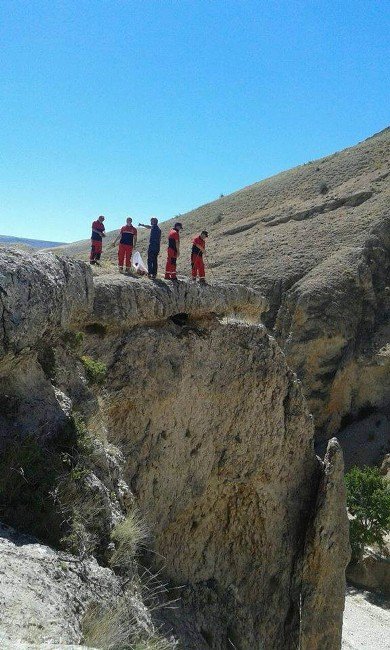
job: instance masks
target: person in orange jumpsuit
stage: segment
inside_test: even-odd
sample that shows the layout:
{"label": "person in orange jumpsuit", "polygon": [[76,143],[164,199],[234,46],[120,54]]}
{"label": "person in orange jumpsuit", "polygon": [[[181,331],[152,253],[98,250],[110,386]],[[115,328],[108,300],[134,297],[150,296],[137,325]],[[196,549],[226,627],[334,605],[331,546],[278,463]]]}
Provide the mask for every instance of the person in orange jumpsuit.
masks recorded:
{"label": "person in orange jumpsuit", "polygon": [[184,229],[180,222],[176,222],[174,226],[169,233],[168,238],[168,242],[167,259],[165,273],[165,279],[177,280],[176,270],[177,260],[180,254],[180,231]]}
{"label": "person in orange jumpsuit", "polygon": [[116,245],[119,238],[118,257],[118,266],[120,274],[124,272],[124,263],[125,265],[125,272],[130,274],[131,268],[131,260],[133,248],[136,246],[137,238],[137,229],[132,226],[132,218],[126,218],[126,225],[121,228],[119,234],[115,239],[112,246]]}
{"label": "person in orange jumpsuit", "polygon": [[201,283],[205,283],[205,270],[203,256],[205,252],[205,247],[206,241],[205,241],[208,236],[208,232],[204,230],[200,234],[200,235],[194,238],[192,242],[191,261],[192,276],[192,280],[196,281],[197,274]]}
{"label": "person in orange jumpsuit", "polygon": [[91,245],[90,260],[90,264],[95,264],[100,265],[100,261],[102,250],[102,238],[105,237],[105,227],[103,223],[105,219],[104,215],[100,215],[97,220],[92,223]]}

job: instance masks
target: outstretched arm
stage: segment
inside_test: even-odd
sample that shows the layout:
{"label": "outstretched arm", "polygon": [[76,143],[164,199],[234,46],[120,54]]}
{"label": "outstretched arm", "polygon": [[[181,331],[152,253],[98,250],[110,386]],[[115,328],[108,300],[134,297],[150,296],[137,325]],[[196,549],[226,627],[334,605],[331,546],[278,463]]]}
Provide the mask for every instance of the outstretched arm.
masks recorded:
{"label": "outstretched arm", "polygon": [[150,225],[138,223],[138,227],[142,227],[147,229],[151,229],[153,227]]}

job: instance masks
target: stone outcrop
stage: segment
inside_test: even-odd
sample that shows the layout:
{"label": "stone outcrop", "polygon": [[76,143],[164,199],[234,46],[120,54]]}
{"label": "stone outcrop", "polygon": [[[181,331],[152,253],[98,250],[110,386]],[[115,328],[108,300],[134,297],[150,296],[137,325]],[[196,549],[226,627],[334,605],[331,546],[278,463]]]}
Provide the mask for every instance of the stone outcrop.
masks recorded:
{"label": "stone outcrop", "polygon": [[134,278],[101,276],[95,279],[95,296],[92,317],[95,321],[115,330],[128,328],[132,326],[157,323],[179,314],[190,314],[192,318],[200,318],[215,315],[245,316],[245,318],[257,322],[262,314],[267,310],[267,301],[257,292],[241,285],[228,285],[220,284],[204,286],[187,282],[181,282],[176,285],[162,281],[142,282]]}
{"label": "stone outcrop", "polygon": [[0,524],[0,568],[1,580],[0,611],[0,644],[3,649],[18,650],[27,647],[45,648],[45,644],[59,648],[74,644],[78,646],[82,635],[81,624],[82,617],[89,604],[98,602],[108,604],[120,596],[120,584],[117,578],[109,569],[101,567],[94,561],[79,562],[76,558],[68,554],[56,552],[33,539],[26,536],[18,535],[15,531]]}
{"label": "stone outcrop", "polygon": [[345,580],[345,568],[350,558],[349,539],[349,528],[345,508],[345,493],[343,479],[344,466],[341,449],[335,438],[329,442],[320,479],[314,517],[307,530],[302,575],[302,614],[300,650],[310,650],[314,648],[329,650],[341,647],[342,611],[344,606]]}
{"label": "stone outcrop", "polygon": [[38,340],[48,336],[50,339],[57,328],[65,329],[74,321],[86,315],[90,309],[93,292],[92,275],[86,271],[85,264],[71,259],[62,259],[51,254],[39,253],[29,256],[28,263],[24,254],[19,251],[11,249],[0,249],[0,352],[17,351],[35,345]]}
{"label": "stone outcrop", "polygon": [[[288,362],[302,379],[310,407],[315,417],[319,434],[325,438],[337,432],[348,421],[361,418],[369,412],[386,413],[390,402],[390,354],[387,348],[389,341],[390,289],[388,285],[390,272],[390,239],[384,235],[390,231],[390,221],[384,224],[381,230],[365,247],[347,247],[331,256],[294,285],[283,297],[275,327],[277,337],[286,353]],[[387,251],[384,244],[387,238]]]}
{"label": "stone outcrop", "polygon": [[390,597],[390,557],[386,557],[367,549],[361,559],[356,563],[352,563],[348,566],[347,573],[348,580],[353,584],[368,590],[380,593],[387,597]]}
{"label": "stone outcrop", "polygon": [[[289,365],[301,379],[310,410],[315,416],[316,438],[324,442],[353,421],[358,422],[374,411],[380,417],[390,415],[389,385],[390,247],[390,227],[388,207],[390,200],[390,128],[383,131],[351,148],[305,164],[244,188],[182,215],[181,219],[185,225],[181,238],[182,254],[178,262],[178,272],[188,274],[191,237],[204,227],[209,231],[207,277],[212,281],[239,282],[260,291],[267,299],[270,307],[263,319],[267,326],[273,328],[279,344],[286,350]],[[103,273],[116,270],[116,249],[108,246],[117,233],[107,233],[104,254],[106,265]],[[64,253],[87,258],[89,241],[63,246]],[[142,254],[146,253],[149,233],[139,233],[138,246]],[[163,223],[163,231],[167,233],[173,222]],[[363,435],[357,446],[368,445]]]}
{"label": "stone outcrop", "polygon": [[[121,448],[127,460],[125,476],[155,537],[153,563],[156,570],[162,570],[173,585],[187,585],[181,593],[187,620],[194,621],[190,633],[186,625],[185,647],[194,649],[227,647],[230,641],[243,650],[255,647],[274,648],[296,648],[299,636],[300,564],[305,529],[313,516],[313,506],[320,477],[326,470],[319,466],[313,451],[313,423],[302,398],[299,382],[287,367],[283,354],[262,326],[216,319],[195,310],[195,318],[187,306],[188,318],[182,321],[150,320],[148,327],[134,327],[119,338],[108,328],[105,337],[98,334],[88,338],[88,354],[105,360],[108,370],[108,387],[103,413],[110,440]],[[338,628],[340,637],[347,539],[335,533],[342,514],[337,509],[337,522],[330,530],[333,508],[343,508],[342,473],[335,471],[327,505],[328,522],[324,522],[325,534],[333,535],[339,557],[333,590],[339,611],[337,620],[331,624],[333,639]],[[132,300],[134,285],[141,292],[139,280],[129,284],[124,280],[110,288],[118,297],[107,302],[106,313],[117,300],[127,304],[126,291]],[[328,586],[321,581],[332,577],[332,567],[328,564],[328,575],[319,578],[317,588],[325,591]],[[93,318],[101,318],[100,303],[95,300]],[[324,600],[315,615],[325,618],[326,605]],[[307,622],[314,616],[312,607],[308,605]],[[335,492],[337,484],[341,491],[336,504]],[[344,530],[348,526],[344,508]],[[206,608],[198,603],[215,603]]]}
{"label": "stone outcrop", "polygon": [[[306,638],[313,627],[311,650],[323,650],[317,632],[319,619],[337,647],[343,604],[343,575],[347,556],[345,532],[346,516],[339,457],[332,446],[324,465],[316,457],[313,449],[314,427],[298,380],[287,366],[285,356],[263,325],[253,323],[265,308],[265,300],[254,291],[238,286],[233,288],[150,282],[142,279],[100,277],[92,289],[90,268],[41,254],[31,258],[32,274],[47,265],[49,277],[58,272],[60,287],[57,293],[48,289],[48,309],[31,309],[41,292],[33,284],[23,300],[17,301],[18,282],[25,291],[20,257],[13,272],[13,288],[2,297],[7,322],[3,342],[5,350],[0,362],[2,394],[13,397],[13,404],[0,423],[6,440],[12,435],[12,421],[27,435],[42,439],[40,425],[46,423],[44,441],[60,435],[61,424],[77,410],[89,431],[100,438],[104,447],[111,443],[120,449],[124,459],[123,477],[132,490],[131,503],[135,502],[151,533],[144,559],[149,569],[158,570],[180,599],[180,620],[164,615],[187,650],[224,650],[233,644],[238,650],[296,650],[300,635]],[[126,512],[120,476],[112,476],[112,462],[93,448],[89,464],[74,469],[84,488],[96,488],[104,503],[104,527],[86,531],[103,539],[95,547],[104,561],[111,526]],[[85,355],[106,365],[106,380],[102,389],[89,385],[80,358]],[[330,586],[336,607],[334,621],[327,617],[328,605],[323,595]],[[314,577],[312,567],[320,557],[325,562],[328,552],[335,561]],[[69,333],[76,335],[83,330],[77,351],[69,343]],[[12,316],[14,303],[20,307],[17,322]],[[39,406],[27,421],[35,399]],[[34,331],[25,343],[21,333]]]}

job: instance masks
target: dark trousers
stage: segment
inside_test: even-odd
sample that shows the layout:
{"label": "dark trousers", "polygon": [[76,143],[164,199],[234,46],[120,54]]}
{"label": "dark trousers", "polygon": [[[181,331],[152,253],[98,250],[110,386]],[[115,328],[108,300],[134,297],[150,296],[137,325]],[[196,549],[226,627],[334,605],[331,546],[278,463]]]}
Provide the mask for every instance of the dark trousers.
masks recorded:
{"label": "dark trousers", "polygon": [[149,249],[148,252],[148,271],[149,275],[157,276],[158,264],[158,254],[160,253]]}

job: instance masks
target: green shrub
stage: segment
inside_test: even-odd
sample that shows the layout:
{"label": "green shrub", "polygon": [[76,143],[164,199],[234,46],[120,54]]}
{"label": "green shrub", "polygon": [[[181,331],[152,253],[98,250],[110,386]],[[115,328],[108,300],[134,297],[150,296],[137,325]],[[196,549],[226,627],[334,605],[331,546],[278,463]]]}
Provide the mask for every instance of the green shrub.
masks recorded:
{"label": "green shrub", "polygon": [[102,362],[94,360],[88,356],[82,356],[81,360],[84,366],[87,379],[92,383],[96,384],[100,384],[104,383],[106,376],[107,370],[107,366]]}
{"label": "green shrub", "polygon": [[84,334],[80,331],[75,332],[71,331],[67,331],[62,334],[62,339],[66,346],[73,350],[77,350],[82,344],[84,339]]}
{"label": "green shrub", "polygon": [[319,190],[320,194],[324,195],[328,193],[329,189],[329,188],[326,182],[321,182],[319,188]]}
{"label": "green shrub", "polygon": [[390,532],[390,487],[387,481],[379,472],[377,468],[364,467],[362,468],[354,467],[346,474],[345,479],[347,491],[347,504],[350,515],[354,518],[350,522],[350,539],[352,551],[352,561],[357,562],[368,545],[375,544],[382,548],[386,534]]}

